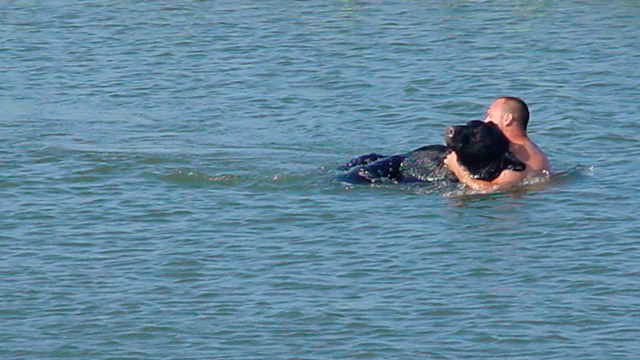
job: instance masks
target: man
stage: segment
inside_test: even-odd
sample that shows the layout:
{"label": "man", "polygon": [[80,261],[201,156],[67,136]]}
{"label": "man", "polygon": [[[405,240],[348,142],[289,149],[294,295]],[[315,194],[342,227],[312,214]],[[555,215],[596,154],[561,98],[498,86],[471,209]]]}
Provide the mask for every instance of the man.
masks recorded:
{"label": "man", "polygon": [[510,142],[510,151],[527,166],[524,171],[503,170],[501,174],[492,181],[486,181],[473,178],[467,170],[458,163],[456,154],[452,152],[446,157],[444,162],[460,181],[474,190],[483,191],[489,191],[504,190],[519,184],[526,178],[546,176],[550,174],[551,168],[548,158],[527,135],[527,128],[529,117],[529,111],[525,102],[519,98],[511,97],[501,97],[494,101],[486,112],[485,122],[492,122],[496,124]]}

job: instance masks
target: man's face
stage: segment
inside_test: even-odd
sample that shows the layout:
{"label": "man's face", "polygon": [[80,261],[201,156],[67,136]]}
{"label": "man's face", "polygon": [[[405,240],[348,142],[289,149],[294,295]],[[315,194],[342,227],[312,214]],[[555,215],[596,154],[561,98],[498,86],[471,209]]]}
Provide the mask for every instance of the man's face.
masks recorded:
{"label": "man's face", "polygon": [[501,122],[502,116],[501,105],[499,101],[499,100],[491,104],[489,108],[486,112],[486,114],[484,122],[490,122],[496,124],[501,130],[502,126]]}

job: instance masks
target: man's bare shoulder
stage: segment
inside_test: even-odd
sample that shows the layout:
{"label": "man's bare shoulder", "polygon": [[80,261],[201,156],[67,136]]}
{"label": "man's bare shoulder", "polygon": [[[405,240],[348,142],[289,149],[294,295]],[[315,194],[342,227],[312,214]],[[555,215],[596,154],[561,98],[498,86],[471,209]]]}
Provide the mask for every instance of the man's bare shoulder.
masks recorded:
{"label": "man's bare shoulder", "polygon": [[529,140],[520,146],[515,154],[519,159],[525,163],[526,167],[525,172],[527,177],[534,176],[548,175],[551,171],[550,161],[544,152],[532,141]]}

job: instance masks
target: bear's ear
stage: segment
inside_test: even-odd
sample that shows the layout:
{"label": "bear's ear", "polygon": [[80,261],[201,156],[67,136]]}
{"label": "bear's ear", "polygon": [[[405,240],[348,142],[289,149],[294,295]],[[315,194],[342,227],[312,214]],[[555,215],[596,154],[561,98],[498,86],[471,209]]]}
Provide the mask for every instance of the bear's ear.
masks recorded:
{"label": "bear's ear", "polygon": [[504,169],[509,169],[515,171],[524,171],[526,166],[525,165],[525,164],[518,159],[509,151],[508,151],[503,155],[503,159],[502,163]]}

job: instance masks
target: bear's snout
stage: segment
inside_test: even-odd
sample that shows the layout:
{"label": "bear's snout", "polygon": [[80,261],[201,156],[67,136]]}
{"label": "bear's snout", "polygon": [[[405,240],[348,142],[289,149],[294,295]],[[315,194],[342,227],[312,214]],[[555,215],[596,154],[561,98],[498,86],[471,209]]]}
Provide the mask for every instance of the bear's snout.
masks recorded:
{"label": "bear's snout", "polygon": [[452,138],[453,137],[455,133],[455,129],[454,126],[450,126],[445,129],[445,137],[450,138]]}

